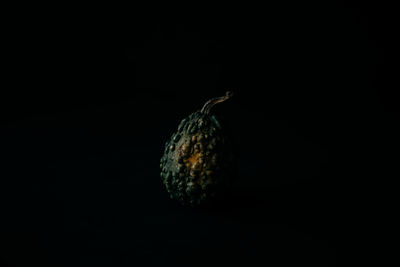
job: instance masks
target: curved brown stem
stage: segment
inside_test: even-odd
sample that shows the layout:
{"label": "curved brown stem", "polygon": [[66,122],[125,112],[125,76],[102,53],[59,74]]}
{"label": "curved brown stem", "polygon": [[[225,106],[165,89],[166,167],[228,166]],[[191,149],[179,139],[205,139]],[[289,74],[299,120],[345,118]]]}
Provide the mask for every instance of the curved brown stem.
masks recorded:
{"label": "curved brown stem", "polygon": [[227,91],[225,96],[219,97],[214,98],[207,101],[204,105],[201,110],[201,113],[205,114],[209,114],[210,110],[214,105],[225,101],[232,97],[233,93],[231,91]]}

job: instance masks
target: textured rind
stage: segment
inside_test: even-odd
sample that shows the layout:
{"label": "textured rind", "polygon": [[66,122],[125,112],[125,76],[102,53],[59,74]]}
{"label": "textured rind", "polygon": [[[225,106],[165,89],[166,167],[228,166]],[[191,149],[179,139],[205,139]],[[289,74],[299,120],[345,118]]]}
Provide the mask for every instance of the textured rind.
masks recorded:
{"label": "textured rind", "polygon": [[210,201],[223,191],[229,183],[232,170],[233,155],[230,142],[217,119],[213,116],[203,114],[197,111],[181,121],[177,130],[166,144],[160,164],[162,180],[171,198],[178,200],[183,204],[187,204],[193,206],[202,204]]}

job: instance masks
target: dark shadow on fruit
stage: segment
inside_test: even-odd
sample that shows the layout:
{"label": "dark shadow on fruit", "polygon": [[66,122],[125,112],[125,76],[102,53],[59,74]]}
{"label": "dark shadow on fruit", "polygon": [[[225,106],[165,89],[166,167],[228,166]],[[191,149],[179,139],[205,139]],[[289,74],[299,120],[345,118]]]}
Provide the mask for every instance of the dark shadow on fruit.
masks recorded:
{"label": "dark shadow on fruit", "polygon": [[[269,184],[256,181],[265,180],[264,177],[239,176],[235,181],[232,187],[221,195],[212,202],[196,208],[202,212],[209,213],[225,217],[248,222],[250,221],[259,223],[263,222],[270,223],[294,223],[298,220],[306,221],[310,220],[311,224],[313,218],[320,216],[323,212],[328,211],[332,207],[332,203],[330,199],[330,192],[310,185],[310,182],[300,182],[292,184]],[[250,181],[255,183],[250,185],[242,181]],[[284,180],[284,177],[280,179]]]}

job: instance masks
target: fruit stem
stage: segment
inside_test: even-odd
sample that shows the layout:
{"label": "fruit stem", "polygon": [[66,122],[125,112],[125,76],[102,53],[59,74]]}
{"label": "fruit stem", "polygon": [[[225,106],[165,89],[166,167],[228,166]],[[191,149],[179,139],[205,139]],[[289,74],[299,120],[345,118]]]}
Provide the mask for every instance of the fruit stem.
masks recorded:
{"label": "fruit stem", "polygon": [[227,91],[225,96],[213,98],[207,101],[204,105],[201,110],[201,113],[209,115],[210,110],[214,105],[225,101],[231,98],[233,94],[231,91]]}

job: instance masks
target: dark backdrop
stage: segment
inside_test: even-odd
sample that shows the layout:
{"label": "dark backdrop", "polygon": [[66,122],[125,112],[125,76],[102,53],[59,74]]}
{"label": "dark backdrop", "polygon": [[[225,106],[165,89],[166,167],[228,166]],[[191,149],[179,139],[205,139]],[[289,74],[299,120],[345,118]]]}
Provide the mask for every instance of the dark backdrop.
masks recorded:
{"label": "dark backdrop", "polygon": [[[395,160],[388,156],[396,144],[398,118],[396,69],[392,64],[398,59],[397,44],[394,40],[395,18],[391,9],[365,4],[356,8],[336,2],[300,4],[295,2],[261,7],[224,6],[217,7],[170,7],[158,12],[131,7],[123,12],[100,12],[93,7],[84,11],[78,6],[72,12],[19,10],[6,22],[3,33],[3,79],[0,97],[0,155],[1,201],[0,260],[4,266],[193,266],[238,263],[242,266],[256,266],[299,264],[330,266],[340,263],[345,257],[358,255],[359,244],[371,241],[364,231],[364,220],[360,216],[374,205],[380,180]],[[159,178],[159,160],[165,143],[183,118],[201,107],[209,98],[225,94],[226,89],[235,92],[234,98],[214,109],[230,124],[239,154],[239,178],[234,185],[232,195],[214,207],[203,209],[184,208],[168,198]],[[371,256],[361,252],[357,258]]]}

